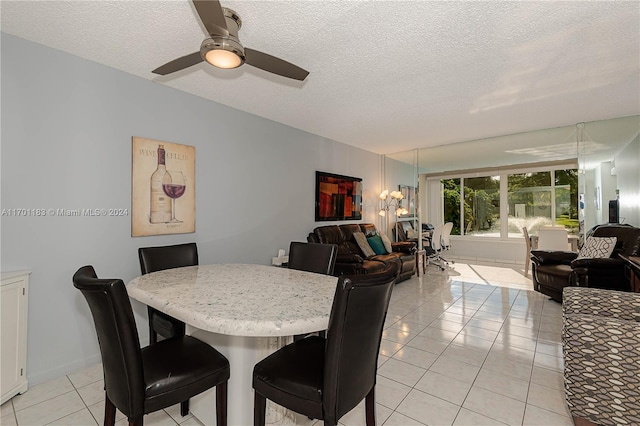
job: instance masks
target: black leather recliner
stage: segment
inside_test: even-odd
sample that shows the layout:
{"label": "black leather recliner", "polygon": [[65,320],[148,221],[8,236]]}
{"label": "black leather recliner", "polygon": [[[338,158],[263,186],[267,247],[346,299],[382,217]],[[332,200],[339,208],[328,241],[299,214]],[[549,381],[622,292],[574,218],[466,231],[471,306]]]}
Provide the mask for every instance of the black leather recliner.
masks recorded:
{"label": "black leather recliner", "polygon": [[619,254],[634,256],[640,255],[640,228],[625,224],[607,224],[597,226],[591,229],[586,236],[603,237],[616,237],[617,241],[613,252],[609,258],[585,258],[577,259],[578,253],[563,251],[555,251],[535,250],[531,251],[532,274],[534,289],[550,297],[558,302],[562,302],[562,292],[564,287],[571,286],[589,287],[625,291],[630,291],[630,283],[624,272],[624,262],[619,258]]}

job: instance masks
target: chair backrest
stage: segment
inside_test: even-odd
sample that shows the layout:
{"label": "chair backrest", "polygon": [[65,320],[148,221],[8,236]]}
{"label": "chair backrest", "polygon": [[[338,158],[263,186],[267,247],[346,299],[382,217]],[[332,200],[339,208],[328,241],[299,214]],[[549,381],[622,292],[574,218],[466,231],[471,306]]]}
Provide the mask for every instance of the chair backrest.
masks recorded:
{"label": "chair backrest", "polygon": [[325,355],[323,409],[325,413],[325,420],[329,418],[339,419],[364,399],[375,384],[379,349],[384,324],[389,303],[398,268],[397,262],[390,262],[384,271],[371,274],[341,276],[338,281],[330,315]]}
{"label": "chair backrest", "polygon": [[431,239],[431,245],[432,249],[436,251],[440,251],[443,249],[442,240],[443,233],[444,229],[444,224],[440,224],[435,227]]}
{"label": "chair backrest", "polygon": [[333,274],[337,256],[338,246],[334,244],[306,243],[302,242],[291,242],[289,250],[288,268],[293,269],[324,274],[329,275]]}
{"label": "chair backrest", "polygon": [[568,251],[568,234],[566,229],[558,227],[552,228],[546,228],[544,227],[539,229],[538,234],[538,250],[551,250]]}
{"label": "chair backrest", "polygon": [[594,227],[591,233],[593,237],[616,237],[617,239],[616,246],[611,256],[612,257],[617,257],[619,253],[629,256],[640,256],[640,228],[635,227],[628,224],[607,224]]}
{"label": "chair backrest", "polygon": [[147,247],[139,248],[138,252],[140,263],[141,272],[143,275],[152,272],[181,267],[198,265],[198,253],[196,243],[185,243],[176,245],[152,247]]}
{"label": "chair backrest", "polygon": [[124,284],[121,279],[98,279],[93,266],[83,266],[73,276],[73,285],[81,291],[89,306],[93,319],[100,347],[104,374],[104,385],[109,399],[126,415],[130,418],[141,417],[144,413],[144,403],[145,387],[139,338],[129,298]]}
{"label": "chair backrest", "polygon": [[523,227],[522,229],[525,240],[527,256],[531,249],[531,240],[528,231],[526,227]]}
{"label": "chair backrest", "polygon": [[452,230],[453,226],[453,222],[448,222],[444,224],[444,226],[442,234],[442,243],[445,249],[449,249],[451,245],[450,237]]}

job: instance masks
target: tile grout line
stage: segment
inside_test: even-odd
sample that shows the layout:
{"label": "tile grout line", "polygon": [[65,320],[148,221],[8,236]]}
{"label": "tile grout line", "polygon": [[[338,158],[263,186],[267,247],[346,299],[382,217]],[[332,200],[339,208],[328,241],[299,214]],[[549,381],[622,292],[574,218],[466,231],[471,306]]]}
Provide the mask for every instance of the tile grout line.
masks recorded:
{"label": "tile grout line", "polygon": [[[89,407],[84,399],[80,393],[77,386],[76,385],[71,379],[68,374],[66,376],[69,381],[76,392],[83,403],[85,407],[85,408],[89,413],[96,423],[98,425],[100,425],[100,421],[98,421],[94,415],[89,408]],[[88,384],[87,385],[87,386],[91,384],[96,382],[92,382]],[[106,392],[105,394],[105,399],[106,397]]]}

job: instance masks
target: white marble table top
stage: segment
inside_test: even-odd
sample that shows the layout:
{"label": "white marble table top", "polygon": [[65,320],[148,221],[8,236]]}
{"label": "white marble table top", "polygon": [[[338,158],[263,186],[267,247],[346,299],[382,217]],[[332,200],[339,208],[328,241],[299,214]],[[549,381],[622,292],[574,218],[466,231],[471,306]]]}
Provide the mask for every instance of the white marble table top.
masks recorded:
{"label": "white marble table top", "polygon": [[199,329],[226,335],[260,337],[297,335],[326,329],[337,282],[337,277],[264,265],[236,264],[212,264],[164,270],[137,277],[126,285],[130,297],[161,311]]}

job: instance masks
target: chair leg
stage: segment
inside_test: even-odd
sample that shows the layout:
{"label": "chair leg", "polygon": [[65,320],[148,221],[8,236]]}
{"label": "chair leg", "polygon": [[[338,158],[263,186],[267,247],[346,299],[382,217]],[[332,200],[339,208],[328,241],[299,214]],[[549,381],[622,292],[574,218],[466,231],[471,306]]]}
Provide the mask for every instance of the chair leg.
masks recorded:
{"label": "chair leg", "polygon": [[254,426],[265,426],[266,418],[266,398],[258,393],[258,392],[254,390],[255,397],[254,398]]}
{"label": "chair leg", "polygon": [[366,421],[366,426],[375,426],[376,422],[375,415],[375,385],[367,395],[365,399]]}
{"label": "chair leg", "polygon": [[141,417],[134,419],[133,420],[129,419],[129,426],[143,426],[143,418],[141,415]]}
{"label": "chair leg", "polygon": [[228,382],[224,381],[216,386],[216,422],[217,426],[227,426],[227,388]]}
{"label": "chair leg", "polygon": [[182,417],[184,417],[188,415],[189,413],[189,400],[188,400],[181,402],[180,412]]}
{"label": "chair leg", "polygon": [[116,408],[114,404],[112,403],[108,397],[105,391],[105,407],[104,426],[114,426],[115,422]]}

